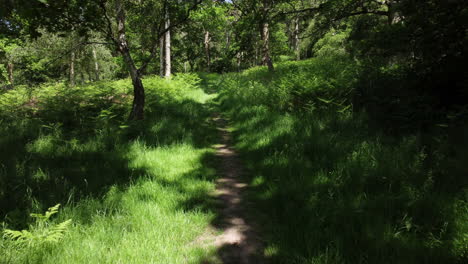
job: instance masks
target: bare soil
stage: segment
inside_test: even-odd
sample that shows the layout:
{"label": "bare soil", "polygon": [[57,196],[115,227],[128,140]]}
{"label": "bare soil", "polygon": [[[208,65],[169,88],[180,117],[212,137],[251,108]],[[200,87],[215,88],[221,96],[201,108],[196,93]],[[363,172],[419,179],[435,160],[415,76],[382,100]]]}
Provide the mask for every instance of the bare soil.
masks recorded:
{"label": "bare soil", "polygon": [[246,211],[246,203],[243,198],[243,194],[248,185],[241,179],[244,172],[242,164],[236,152],[231,145],[231,133],[226,129],[227,121],[217,115],[213,119],[220,133],[221,143],[214,146],[216,150],[216,154],[219,158],[219,163],[218,172],[221,176],[216,183],[216,190],[213,196],[221,206],[218,213],[219,217],[210,229],[205,232],[197,241],[205,246],[215,246],[217,249],[217,256],[213,259],[206,260],[201,263],[208,264],[216,263],[231,264],[262,264],[266,262],[263,257],[263,246],[259,237],[252,219],[247,216]]}

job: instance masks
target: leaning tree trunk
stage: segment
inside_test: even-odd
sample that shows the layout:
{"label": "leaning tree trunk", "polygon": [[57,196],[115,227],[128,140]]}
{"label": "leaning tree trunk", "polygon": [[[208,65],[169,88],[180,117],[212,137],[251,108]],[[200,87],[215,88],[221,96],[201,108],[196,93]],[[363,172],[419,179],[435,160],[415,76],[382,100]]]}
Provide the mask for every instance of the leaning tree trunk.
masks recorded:
{"label": "leaning tree trunk", "polygon": [[[168,78],[171,76],[171,37],[170,30],[166,30],[165,37],[165,77]],[[170,21],[169,12],[167,8],[166,7],[165,18],[165,28],[168,29],[170,26]]]}
{"label": "leaning tree trunk", "polygon": [[133,86],[134,90],[134,97],[131,112],[128,120],[142,120],[144,117],[145,93],[140,74],[131,56],[130,52],[126,38],[125,23],[125,11],[123,5],[118,0],[116,5],[117,11],[118,35],[117,43],[117,47],[119,51],[122,55],[125,63],[129,71]]}
{"label": "leaning tree trunk", "polygon": [[130,73],[131,78],[134,90],[134,99],[132,105],[132,109],[128,120],[143,120],[144,116],[145,94],[144,87],[142,83],[141,77],[137,68],[136,67],[128,49],[125,45],[120,45],[120,51],[124,58],[125,63]]}
{"label": "leaning tree trunk", "polygon": [[71,53],[70,62],[69,77],[70,85],[71,87],[75,86],[75,53],[73,50]]}
{"label": "leaning tree trunk", "polygon": [[99,66],[97,57],[97,53],[95,48],[93,45],[92,50],[92,51],[94,62],[95,77],[95,81],[99,81],[100,77],[99,76]]}
{"label": "leaning tree trunk", "polygon": [[211,37],[210,36],[210,32],[208,31],[205,32],[204,42],[205,52],[207,63],[207,72],[211,71],[210,70],[211,63],[210,52],[210,41]]}
{"label": "leaning tree trunk", "polygon": [[262,40],[262,51],[263,55],[262,60],[262,65],[267,66],[268,66],[269,71],[274,71],[274,67],[271,58],[270,53],[269,42],[270,38],[269,27],[269,23],[267,22],[263,22],[262,27],[262,34],[261,32]]}
{"label": "leaning tree trunk", "polygon": [[13,72],[14,70],[14,64],[12,62],[8,62],[7,65],[8,76],[8,80],[12,88],[14,85],[14,76]]}

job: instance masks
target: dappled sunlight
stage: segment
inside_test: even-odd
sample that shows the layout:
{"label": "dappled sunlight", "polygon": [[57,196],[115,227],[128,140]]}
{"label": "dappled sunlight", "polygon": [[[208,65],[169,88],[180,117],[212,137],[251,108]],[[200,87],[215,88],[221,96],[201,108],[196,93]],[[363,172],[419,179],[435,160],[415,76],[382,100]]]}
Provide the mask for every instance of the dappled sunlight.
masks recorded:
{"label": "dappled sunlight", "polygon": [[0,12],[0,264],[332,264],[465,264],[468,254],[468,79],[467,1],[461,0],[321,0],[299,1],[277,0],[234,0],[152,1],[105,0],[95,1],[3,0]]}
{"label": "dappled sunlight", "polygon": [[[327,111],[282,111],[283,104],[270,105],[266,99],[255,97],[250,88],[234,85],[243,81],[227,81],[221,92],[221,104],[233,122],[236,145],[242,154],[250,173],[251,185],[249,196],[257,205],[254,213],[261,219],[263,234],[268,241],[265,253],[276,263],[359,263],[363,261],[371,263],[393,263],[405,259],[410,263],[431,262],[449,263],[455,261],[450,240],[458,243],[456,251],[460,254],[460,234],[448,230],[457,226],[463,214],[452,210],[464,191],[452,183],[450,192],[445,191],[441,186],[447,186],[449,179],[440,176],[447,173],[427,163],[428,154],[419,135],[393,137],[371,126],[365,114],[331,109]],[[251,78],[254,74],[265,69],[252,69],[240,75],[230,75],[232,79]],[[267,81],[272,85],[276,84],[275,78],[287,81],[285,75],[277,74]],[[280,72],[289,70],[282,67]],[[443,159],[436,162],[447,162]]]}
{"label": "dappled sunlight", "polygon": [[[211,146],[216,135],[216,129],[210,126],[210,101],[216,94],[208,95],[196,85],[200,82],[192,78],[193,83],[187,83],[181,78],[170,81],[158,78],[146,79],[151,116],[143,122],[128,125],[118,113],[126,106],[121,102],[107,109],[109,97],[104,90],[109,86],[98,83],[80,88],[84,92],[66,94],[70,102],[77,102],[75,110],[64,110],[55,95],[42,91],[39,100],[40,107],[36,115],[42,119],[31,119],[27,125],[41,129],[32,132],[28,126],[22,128],[20,123],[3,128],[2,133],[16,129],[25,129],[1,142],[4,146],[11,144],[19,145],[18,152],[5,161],[8,169],[0,172],[0,180],[10,179],[0,193],[7,192],[6,186],[13,186],[16,195],[0,196],[2,205],[9,202],[11,206],[2,206],[2,214],[22,228],[28,223],[27,213],[61,201],[64,205],[56,221],[72,218],[73,226],[69,230],[63,243],[55,245],[50,250],[20,251],[13,248],[5,258],[14,257],[19,260],[36,259],[43,263],[62,263],[64,259],[76,263],[126,262],[130,259],[143,263],[173,263],[194,262],[210,253],[191,243],[215,217],[214,206],[208,195],[214,191],[216,172],[212,165],[214,156]],[[74,113],[79,116],[78,125],[92,120],[96,122],[71,129],[75,124],[60,123]],[[123,92],[128,91],[129,81],[118,81],[114,84]],[[23,203],[23,210],[7,211]],[[137,251],[142,253],[136,257]]]}

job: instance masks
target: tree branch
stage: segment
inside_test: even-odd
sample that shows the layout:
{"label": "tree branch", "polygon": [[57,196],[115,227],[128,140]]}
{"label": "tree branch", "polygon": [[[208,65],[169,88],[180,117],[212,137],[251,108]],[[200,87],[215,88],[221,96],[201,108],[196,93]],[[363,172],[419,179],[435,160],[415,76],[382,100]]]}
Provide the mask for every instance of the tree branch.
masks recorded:
{"label": "tree branch", "polygon": [[99,3],[100,6],[103,11],[105,20],[106,20],[106,25],[108,30],[106,33],[105,31],[103,32],[107,34],[107,37],[111,40],[117,45],[118,43],[114,36],[112,28],[112,23],[107,13],[106,4],[106,0],[101,0]]}
{"label": "tree branch", "polygon": [[309,13],[313,13],[321,10],[326,6],[323,4],[318,5],[320,6],[314,7],[306,8],[298,10],[292,9],[294,10],[280,12],[272,16],[272,21],[273,20],[279,17],[294,14]]}
{"label": "tree branch", "polygon": [[342,19],[351,17],[360,15],[371,14],[384,16],[388,16],[390,14],[386,11],[375,11],[363,10],[361,11],[354,12],[352,13],[344,14],[340,16],[333,19],[333,21],[337,21]]}

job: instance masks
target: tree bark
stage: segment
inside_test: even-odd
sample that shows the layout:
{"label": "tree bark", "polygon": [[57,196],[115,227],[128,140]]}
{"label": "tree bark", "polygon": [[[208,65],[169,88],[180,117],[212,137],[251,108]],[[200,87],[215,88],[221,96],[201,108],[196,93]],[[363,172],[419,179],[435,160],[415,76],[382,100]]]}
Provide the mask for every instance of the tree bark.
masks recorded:
{"label": "tree bark", "polygon": [[8,80],[11,86],[13,87],[14,85],[14,76],[13,71],[14,73],[14,64],[12,62],[8,62],[7,65],[8,76]]}
{"label": "tree bark", "polygon": [[99,66],[97,58],[97,53],[95,48],[93,45],[92,50],[94,62],[95,77],[95,81],[99,81],[100,80],[99,73]]}
{"label": "tree bark", "polygon": [[122,55],[125,63],[129,71],[133,86],[134,90],[134,97],[131,112],[129,116],[129,120],[141,120],[144,118],[144,114],[145,96],[144,87],[142,83],[140,74],[131,56],[130,52],[126,38],[125,21],[125,11],[123,6],[120,0],[118,0],[116,4],[118,33],[117,45],[118,50]]}
{"label": "tree bark", "polygon": [[270,54],[269,41],[270,36],[269,29],[269,23],[265,21],[262,25],[262,50],[263,54],[262,61],[262,65],[267,66],[268,66],[269,71],[274,71],[274,67],[271,58]]}
{"label": "tree bark", "polygon": [[231,42],[231,32],[228,30],[226,33],[226,45],[225,49],[227,53],[228,52],[230,48]]}
{"label": "tree bark", "polygon": [[194,61],[191,59],[189,59],[188,64],[189,62],[190,70],[191,71],[193,72],[195,67],[194,65]]}
{"label": "tree bark", "polygon": [[262,45],[262,65],[267,66],[269,71],[274,71],[273,63],[272,62],[270,53],[269,40],[270,42],[269,21],[271,4],[271,0],[263,0],[263,4],[262,8],[263,14],[261,21],[260,29],[261,33]]}
{"label": "tree bark", "polygon": [[164,57],[165,49],[165,43],[164,38],[165,40],[165,35],[160,38],[160,76],[163,77],[164,77],[165,71],[165,55]]}
{"label": "tree bark", "polygon": [[207,63],[207,70],[209,73],[211,64],[210,51],[210,39],[211,39],[209,31],[206,31],[205,33],[204,42],[205,52]]}
{"label": "tree bark", "polygon": [[397,10],[395,8],[395,1],[391,0],[387,2],[388,12],[388,24],[391,25],[397,23],[401,21],[401,17]]}
{"label": "tree bark", "polygon": [[75,53],[73,50],[71,53],[70,62],[69,77],[70,85],[71,87],[75,86]]}
{"label": "tree bark", "polygon": [[236,56],[237,56],[237,70],[239,73],[241,69],[241,65],[243,56],[243,52],[238,52]]}
{"label": "tree bark", "polygon": [[299,18],[296,18],[295,21],[294,38],[294,48],[296,55],[296,59],[299,61],[301,57],[300,51],[300,47],[299,30]]}
{"label": "tree bark", "polygon": [[[168,78],[171,76],[171,35],[170,30],[167,30],[165,34],[165,77]],[[166,6],[165,19],[165,27],[166,29],[170,27],[170,18],[168,10]]]}

